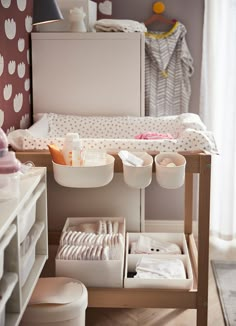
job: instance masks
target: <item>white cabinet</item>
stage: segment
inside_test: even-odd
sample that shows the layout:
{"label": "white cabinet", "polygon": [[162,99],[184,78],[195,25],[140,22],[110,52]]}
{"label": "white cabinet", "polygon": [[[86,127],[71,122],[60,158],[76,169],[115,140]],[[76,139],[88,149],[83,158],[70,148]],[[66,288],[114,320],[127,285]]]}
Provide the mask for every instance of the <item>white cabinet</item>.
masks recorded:
{"label": "white cabinet", "polygon": [[32,168],[30,171],[22,176],[20,182],[20,198],[0,202],[0,210],[1,214],[0,223],[0,237],[1,241],[6,242],[6,236],[10,238],[7,243],[3,253],[2,259],[3,275],[0,281],[0,287],[3,293],[8,291],[8,296],[6,295],[0,318],[4,315],[5,321],[3,325],[15,326],[18,325],[36,284],[45,263],[48,257],[47,199],[46,178],[46,168]]}
{"label": "white cabinet", "polygon": [[32,58],[33,80],[33,93],[34,113],[53,112],[68,114],[95,115],[128,115],[137,116],[144,115],[144,37],[142,33],[32,33]]}

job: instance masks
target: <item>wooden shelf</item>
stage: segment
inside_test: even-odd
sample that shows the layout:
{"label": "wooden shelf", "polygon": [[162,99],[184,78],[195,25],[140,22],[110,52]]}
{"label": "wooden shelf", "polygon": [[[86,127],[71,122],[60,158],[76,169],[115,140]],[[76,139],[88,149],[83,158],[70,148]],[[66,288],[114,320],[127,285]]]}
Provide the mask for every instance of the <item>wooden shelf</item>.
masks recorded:
{"label": "wooden shelf", "polygon": [[[22,163],[30,161],[34,163],[36,167],[46,167],[48,171],[52,171],[52,165],[51,156],[49,152],[47,151],[36,151],[38,152],[30,151],[26,151],[24,152],[16,152],[16,156]],[[180,154],[184,155],[186,159],[186,172],[189,173],[199,173],[200,167],[200,157],[203,156],[209,156],[203,153],[194,153],[180,152]],[[120,158],[117,153],[118,152],[108,152],[108,154],[113,155],[115,158],[115,166],[114,168],[115,172],[119,173],[123,172],[123,167],[122,162]],[[155,155],[159,153],[157,152],[150,152],[148,153],[154,157],[155,157]],[[155,164],[153,164],[153,172],[155,172]]]}

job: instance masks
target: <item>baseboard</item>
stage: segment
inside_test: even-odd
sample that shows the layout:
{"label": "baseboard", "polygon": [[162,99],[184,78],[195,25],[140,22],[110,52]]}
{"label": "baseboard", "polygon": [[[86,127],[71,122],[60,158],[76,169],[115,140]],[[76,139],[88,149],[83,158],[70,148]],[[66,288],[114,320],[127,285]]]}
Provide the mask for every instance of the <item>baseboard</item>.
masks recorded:
{"label": "baseboard", "polygon": [[[176,232],[184,232],[184,221],[176,220],[146,220],[145,223],[145,232],[171,232],[169,233]],[[192,225],[193,230],[193,234],[196,235],[198,234],[198,225],[197,221],[193,221],[193,227]]]}

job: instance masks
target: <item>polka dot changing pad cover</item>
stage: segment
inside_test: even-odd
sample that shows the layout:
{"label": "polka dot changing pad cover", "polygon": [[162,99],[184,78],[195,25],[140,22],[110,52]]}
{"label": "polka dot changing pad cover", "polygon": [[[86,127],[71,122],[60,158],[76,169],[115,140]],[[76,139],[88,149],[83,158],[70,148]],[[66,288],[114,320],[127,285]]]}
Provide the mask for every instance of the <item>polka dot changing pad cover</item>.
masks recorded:
{"label": "polka dot changing pad cover", "polygon": [[[153,152],[158,151],[165,152],[169,151],[190,152],[202,151],[212,153],[217,153],[217,147],[212,132],[208,131],[198,115],[193,113],[186,113],[174,116],[156,117],[106,116],[85,116],[67,115],[52,113],[46,114],[48,127],[48,133],[45,137],[35,136],[31,134],[29,128],[27,136],[22,136],[21,143],[22,150],[48,150],[47,145],[53,143],[62,149],[65,135],[69,132],[77,132],[83,140],[83,144],[86,149],[92,149],[103,150],[109,152],[118,151],[124,149],[132,151],[148,151]],[[146,133],[158,134],[162,136],[168,134],[169,138],[164,136],[159,139],[136,139],[137,135],[141,135]]]}

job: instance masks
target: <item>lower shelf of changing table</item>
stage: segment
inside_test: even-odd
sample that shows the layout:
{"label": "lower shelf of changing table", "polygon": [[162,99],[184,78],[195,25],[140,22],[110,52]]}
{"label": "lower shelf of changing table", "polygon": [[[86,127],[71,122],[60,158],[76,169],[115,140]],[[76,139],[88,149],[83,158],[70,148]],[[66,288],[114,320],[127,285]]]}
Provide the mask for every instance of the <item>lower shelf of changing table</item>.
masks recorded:
{"label": "lower shelf of changing table", "polygon": [[197,290],[186,291],[172,290],[143,289],[111,288],[88,288],[88,307],[105,308],[168,308],[191,309],[196,309],[197,305]]}
{"label": "lower shelf of changing table", "polygon": [[191,234],[186,238],[188,243],[190,257],[194,279],[194,284],[193,289],[189,291],[183,290],[165,290],[145,288],[88,288],[88,307],[105,308],[165,308],[188,309],[197,309],[197,298],[198,292],[196,287],[197,281],[197,247],[193,235]]}

